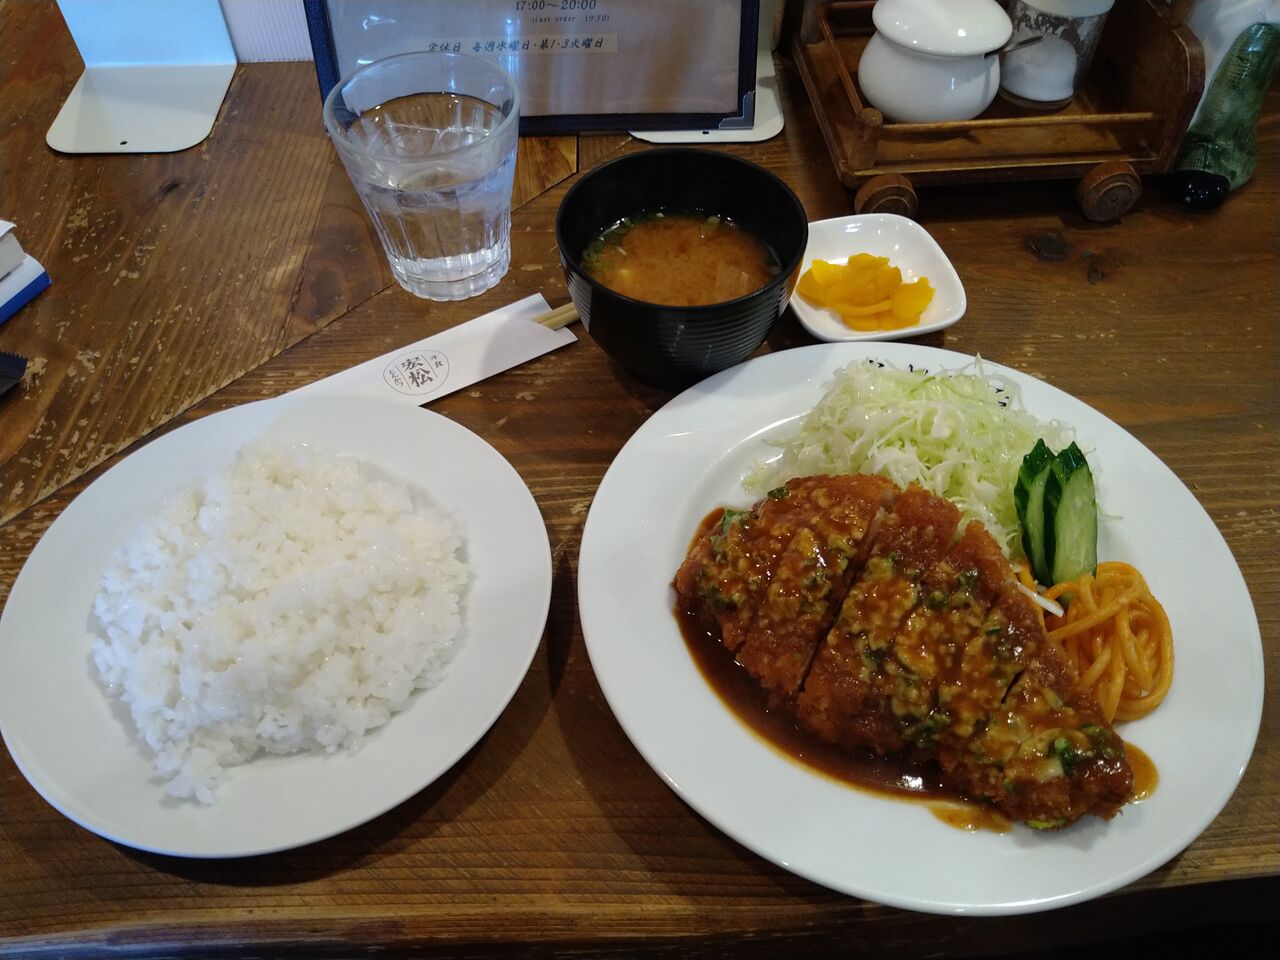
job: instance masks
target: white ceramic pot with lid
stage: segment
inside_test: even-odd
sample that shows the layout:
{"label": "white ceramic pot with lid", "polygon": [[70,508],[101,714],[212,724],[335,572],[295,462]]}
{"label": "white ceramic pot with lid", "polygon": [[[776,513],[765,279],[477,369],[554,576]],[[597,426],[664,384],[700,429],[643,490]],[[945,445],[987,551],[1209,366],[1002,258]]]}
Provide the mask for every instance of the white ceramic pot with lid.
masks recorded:
{"label": "white ceramic pot with lid", "polygon": [[891,120],[903,122],[940,122],[973,119],[989,106],[1000,87],[999,58],[995,53],[1008,42],[1013,29],[1008,15],[995,0],[878,0],[871,13],[876,30],[859,60],[858,80],[865,98]]}

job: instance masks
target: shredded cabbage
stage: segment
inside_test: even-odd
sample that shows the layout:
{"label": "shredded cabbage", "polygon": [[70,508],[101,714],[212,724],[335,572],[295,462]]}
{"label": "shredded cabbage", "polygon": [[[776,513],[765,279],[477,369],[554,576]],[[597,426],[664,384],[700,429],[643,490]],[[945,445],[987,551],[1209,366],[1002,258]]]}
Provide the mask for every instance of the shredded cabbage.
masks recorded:
{"label": "shredded cabbage", "polygon": [[966,370],[936,374],[916,369],[900,370],[873,360],[857,361],[837,372],[820,400],[791,436],[767,440],[782,450],[781,455],[755,466],[743,483],[756,495],[795,477],[822,474],[874,473],[887,477],[902,487],[913,482],[954,502],[965,520],[979,519],[1010,556],[1021,555],[1020,529],[1012,494],[1023,457],[1041,437],[1051,447],[1059,450],[1073,440],[1071,428],[1056,421],[1041,422],[1024,410],[1017,384],[1002,376],[985,372],[979,357]]}

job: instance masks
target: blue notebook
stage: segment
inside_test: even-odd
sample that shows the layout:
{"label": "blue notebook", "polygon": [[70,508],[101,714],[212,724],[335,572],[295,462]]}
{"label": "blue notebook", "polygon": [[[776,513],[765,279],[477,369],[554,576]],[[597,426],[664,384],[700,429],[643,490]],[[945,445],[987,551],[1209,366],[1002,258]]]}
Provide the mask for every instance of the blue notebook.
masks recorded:
{"label": "blue notebook", "polygon": [[21,263],[0,280],[0,323],[7,321],[10,317],[39,293],[52,284],[49,275],[34,257],[26,255]]}

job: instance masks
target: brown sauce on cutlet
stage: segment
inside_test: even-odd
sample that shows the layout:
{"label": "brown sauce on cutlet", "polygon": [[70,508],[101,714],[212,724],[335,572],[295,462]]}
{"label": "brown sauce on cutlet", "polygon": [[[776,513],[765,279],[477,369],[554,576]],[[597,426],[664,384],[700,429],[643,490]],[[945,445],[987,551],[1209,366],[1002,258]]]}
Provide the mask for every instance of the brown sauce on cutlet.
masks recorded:
{"label": "brown sauce on cutlet", "polygon": [[991,806],[969,803],[940,802],[928,804],[930,812],[939,820],[948,826],[968,832],[984,831],[998,833],[1009,833],[1013,827],[1013,821]]}
{"label": "brown sauce on cutlet", "polygon": [[[832,745],[821,742],[798,727],[786,712],[768,709],[767,691],[737,661],[695,610],[678,609],[675,616],[691,657],[709,686],[746,727],[779,752],[815,771],[852,787],[901,799],[944,799],[966,804],[954,790],[943,785],[936,766],[912,763],[902,757],[882,758],[873,755],[853,756]],[[691,546],[721,521],[725,509],[716,507],[702,520],[691,542]]]}
{"label": "brown sauce on cutlet", "polygon": [[[948,802],[929,802],[929,810],[937,819],[949,826],[969,832],[980,831],[1007,833],[1012,829],[1013,822],[992,806],[967,802]],[[1150,757],[1130,742],[1125,742],[1125,753],[1134,775],[1133,793],[1128,803],[1137,803],[1150,797],[1158,784],[1158,772]]]}
{"label": "brown sauce on cutlet", "polygon": [[1130,742],[1125,741],[1125,754],[1133,773],[1133,792],[1129,802],[1134,803],[1147,799],[1154,793],[1158,782],[1158,771],[1152,759],[1143,751]]}
{"label": "brown sauce on cutlet", "polygon": [[[819,740],[799,728],[790,714],[783,710],[770,710],[767,691],[737,661],[695,609],[681,608],[674,612],[689,654],[710,687],[741,723],[781,754],[810,769],[853,788],[896,799],[923,801],[940,821],[957,829],[1007,832],[1011,821],[987,804],[973,802],[942,782],[940,772],[934,763],[919,763],[903,757],[880,758],[872,754],[854,755]],[[1131,743],[1125,746],[1134,775],[1133,803],[1144,799],[1154,791],[1158,778],[1154,763]],[[694,543],[720,521],[724,511],[718,507],[705,517],[693,539]]]}
{"label": "brown sauce on cutlet", "polygon": [[798,728],[791,717],[782,712],[768,710],[766,693],[710,631],[695,613],[683,609],[676,615],[690,655],[710,687],[745,726],[780,753],[826,776],[856,788],[899,798],[959,800],[955,791],[941,785],[938,771],[931,765],[913,764],[901,758],[880,758],[870,755],[862,757],[849,755],[837,748],[817,740]]}

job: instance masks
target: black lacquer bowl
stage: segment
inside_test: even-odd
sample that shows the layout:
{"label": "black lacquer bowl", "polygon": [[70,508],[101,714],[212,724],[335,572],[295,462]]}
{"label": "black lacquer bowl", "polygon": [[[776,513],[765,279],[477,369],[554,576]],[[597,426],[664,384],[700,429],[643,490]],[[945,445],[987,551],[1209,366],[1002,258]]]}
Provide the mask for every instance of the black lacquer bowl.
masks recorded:
{"label": "black lacquer bowl", "polygon": [[[591,336],[619,364],[645,379],[677,383],[693,381],[743,361],[759,347],[787,304],[795,284],[808,238],[807,215],[794,193],[774,175],[756,165],[731,155],[693,148],[651,149],[611,161],[589,172],[568,191],[556,217],[556,236],[569,294]],[[583,273],[582,255],[601,233],[622,219],[661,211],[702,212],[727,218],[765,242],[781,270],[766,285],[745,297],[703,306],[673,306],[650,303],[612,291]]]}

